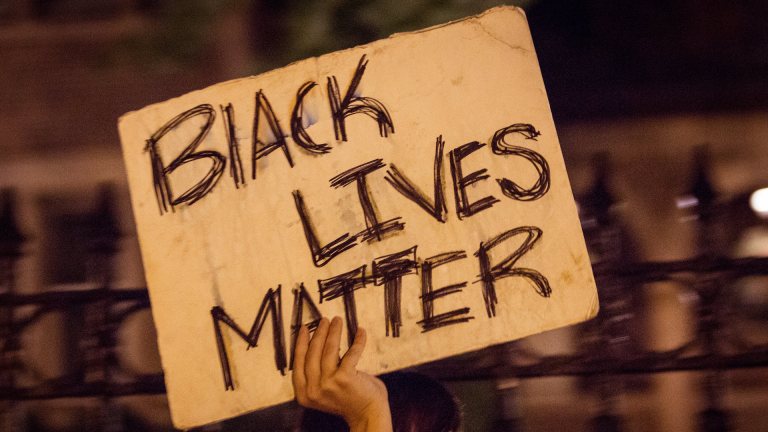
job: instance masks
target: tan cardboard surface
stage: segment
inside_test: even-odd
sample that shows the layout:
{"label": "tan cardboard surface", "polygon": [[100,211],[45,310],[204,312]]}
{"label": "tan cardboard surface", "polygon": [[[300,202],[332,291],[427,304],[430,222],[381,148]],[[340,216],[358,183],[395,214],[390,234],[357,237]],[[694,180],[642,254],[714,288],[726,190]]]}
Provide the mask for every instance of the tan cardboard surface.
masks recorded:
{"label": "tan cardboard surface", "polygon": [[[526,19],[520,9],[501,7],[475,17],[303,61],[257,76],[226,82],[124,115],[119,126],[174,424],[187,429],[292,399],[289,360],[296,290],[303,284],[306,294],[324,316],[339,315],[368,329],[369,343],[360,368],[376,374],[474,350],[589,319],[598,312],[596,290],[573,199]],[[312,255],[307,232],[319,248],[329,245],[343,250],[334,256]],[[274,337],[282,341],[285,359],[275,355]],[[285,137],[284,146],[274,144],[277,124]],[[335,119],[328,92],[338,91]],[[302,322],[315,319],[305,301]],[[334,283],[333,278],[345,274],[359,279]],[[257,129],[254,125],[256,103],[261,104]],[[380,257],[405,252],[389,260]],[[220,346],[229,365],[223,365]]]}

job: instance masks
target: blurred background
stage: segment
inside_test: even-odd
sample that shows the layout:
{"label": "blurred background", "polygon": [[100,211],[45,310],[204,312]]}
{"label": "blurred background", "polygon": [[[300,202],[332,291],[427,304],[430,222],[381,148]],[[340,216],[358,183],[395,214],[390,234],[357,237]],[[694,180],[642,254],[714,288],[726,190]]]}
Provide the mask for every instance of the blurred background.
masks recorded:
{"label": "blurred background", "polygon": [[[717,1],[532,0],[512,2],[527,13],[600,290],[601,315],[589,323],[420,367],[453,388],[466,408],[466,431],[767,431],[768,418],[768,189],[768,100],[768,2],[759,0]],[[501,3],[487,0],[327,0],[0,0],[0,413],[1,431],[171,431],[170,421],[116,127],[120,114],[228,79],[255,74],[301,59],[477,13]],[[289,404],[200,429],[208,431],[290,431],[297,407]]]}

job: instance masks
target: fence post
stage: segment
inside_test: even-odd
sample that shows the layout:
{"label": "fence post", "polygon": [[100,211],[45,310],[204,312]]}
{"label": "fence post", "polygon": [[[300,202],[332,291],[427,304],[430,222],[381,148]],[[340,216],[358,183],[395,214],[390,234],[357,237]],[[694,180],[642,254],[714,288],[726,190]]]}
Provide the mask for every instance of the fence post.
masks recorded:
{"label": "fence post", "polygon": [[118,245],[121,235],[115,215],[115,202],[113,185],[100,185],[97,194],[97,203],[93,218],[89,226],[91,230],[88,243],[89,277],[96,285],[95,289],[101,292],[101,299],[86,306],[87,311],[86,316],[87,336],[93,357],[89,363],[92,376],[102,384],[101,430],[111,432],[121,432],[126,430],[121,410],[112,398],[113,372],[117,362],[115,350],[118,323],[113,314],[112,286],[114,275],[114,257],[118,250]]}
{"label": "fence post", "polygon": [[[25,240],[16,223],[14,191],[4,188],[0,193],[0,296],[12,297],[15,293],[16,273],[16,266],[22,254],[22,246]],[[16,374],[18,367],[18,360],[19,342],[13,304],[9,302],[0,302],[0,392],[12,394],[16,391]],[[2,429],[10,432],[23,431],[22,417],[12,397],[0,404],[0,416]]]}
{"label": "fence post", "polygon": [[[623,231],[614,214],[616,200],[610,186],[611,180],[611,166],[607,153],[598,153],[593,159],[594,178],[592,186],[587,194],[580,199],[579,211],[587,245],[593,265],[599,265],[608,270],[618,268],[623,265],[622,261],[624,254]],[[614,276],[596,278],[601,307],[600,313],[594,320],[585,324],[580,342],[583,354],[589,359],[604,361],[607,366],[619,360],[626,354],[629,344],[628,320],[631,315],[631,298],[622,281]],[[591,420],[591,429],[597,432],[618,432],[623,430],[623,422],[616,405],[618,397],[624,390],[624,379],[610,371],[608,366],[600,375],[587,377],[587,385],[595,387],[599,401],[598,414]]]}
{"label": "fence post", "polygon": [[[697,219],[696,236],[698,259],[703,263],[713,262],[722,257],[722,245],[719,237],[720,207],[717,193],[710,179],[711,165],[706,147],[700,146],[694,150],[692,183],[690,189],[690,195],[695,198]],[[699,297],[697,312],[697,336],[705,356],[718,357],[721,353],[718,336],[723,326],[722,310],[723,298],[723,282],[720,275],[705,274],[697,274],[694,287]],[[707,406],[699,415],[699,429],[703,432],[726,432],[731,430],[730,417],[722,402],[722,397],[725,390],[725,372],[720,369],[706,370],[702,384]]]}

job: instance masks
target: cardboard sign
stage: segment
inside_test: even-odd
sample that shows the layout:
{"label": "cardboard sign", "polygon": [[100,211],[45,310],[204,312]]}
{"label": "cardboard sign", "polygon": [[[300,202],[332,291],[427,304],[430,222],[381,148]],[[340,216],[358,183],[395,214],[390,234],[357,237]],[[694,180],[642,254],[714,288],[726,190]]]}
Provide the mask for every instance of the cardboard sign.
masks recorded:
{"label": "cardboard sign", "polygon": [[360,325],[368,329],[369,343],[359,368],[375,374],[479,349],[591,318],[598,310],[595,286],[574,203],[525,16],[520,9],[501,7],[465,20],[298,62],[263,75],[226,82],[122,116],[119,126],[174,425],[186,429],[293,399],[290,370],[293,343],[297,326],[335,315],[345,317],[345,339]]}

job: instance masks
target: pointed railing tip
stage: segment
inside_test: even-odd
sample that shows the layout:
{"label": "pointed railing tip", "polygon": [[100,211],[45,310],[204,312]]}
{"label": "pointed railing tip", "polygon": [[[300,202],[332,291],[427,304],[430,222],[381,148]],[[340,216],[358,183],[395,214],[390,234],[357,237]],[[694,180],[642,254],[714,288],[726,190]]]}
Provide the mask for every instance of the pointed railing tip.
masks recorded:
{"label": "pointed railing tip", "polygon": [[697,200],[699,213],[706,212],[712,209],[717,198],[718,194],[711,180],[711,166],[710,155],[707,144],[697,146],[694,150],[693,161],[692,177],[690,185],[689,194]]}
{"label": "pointed railing tip", "polygon": [[617,201],[611,189],[611,180],[612,167],[609,156],[607,152],[599,152],[592,157],[592,165],[593,179],[592,184],[587,193],[581,196],[578,201],[582,223],[589,225],[589,220],[602,226],[608,224],[611,219],[611,211]]}
{"label": "pointed railing tip", "polygon": [[21,247],[26,238],[21,232],[16,222],[15,193],[11,188],[4,188],[0,190],[0,257],[17,257],[21,255]]}
{"label": "pointed railing tip", "polygon": [[91,226],[91,248],[94,252],[113,253],[116,249],[118,240],[122,237],[117,218],[116,211],[116,202],[114,185],[106,183],[100,185],[97,192],[96,205]]}

